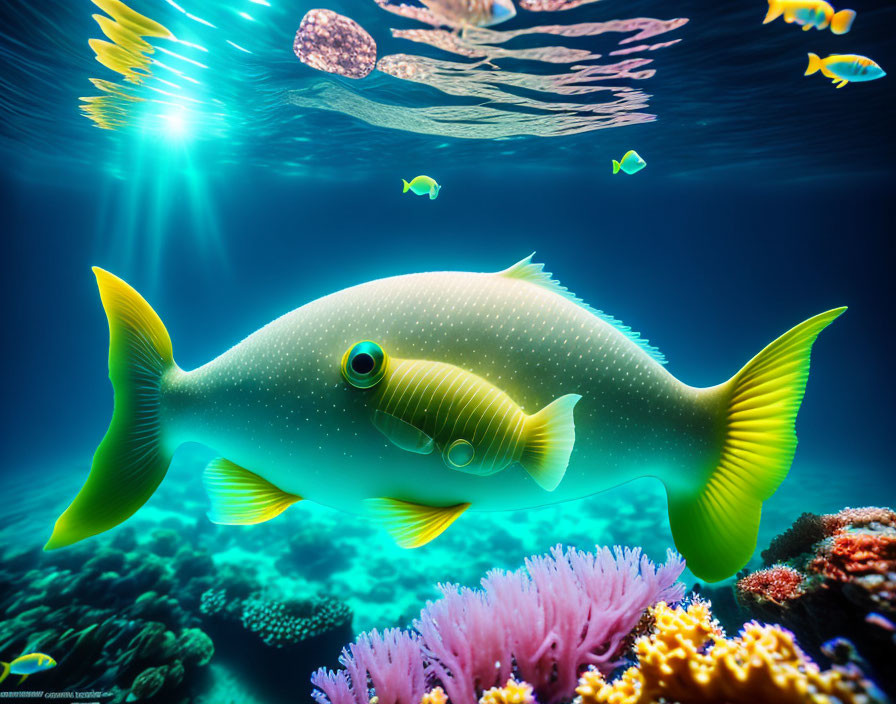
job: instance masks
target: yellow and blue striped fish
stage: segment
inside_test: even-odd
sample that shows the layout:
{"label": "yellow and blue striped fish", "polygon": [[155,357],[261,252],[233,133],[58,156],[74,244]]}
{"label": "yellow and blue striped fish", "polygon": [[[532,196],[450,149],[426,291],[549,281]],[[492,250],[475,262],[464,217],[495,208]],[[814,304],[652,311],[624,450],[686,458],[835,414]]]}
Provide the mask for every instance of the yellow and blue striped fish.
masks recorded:
{"label": "yellow and blue striped fish", "polygon": [[57,665],[56,661],[51,657],[43,653],[36,652],[25,654],[9,662],[0,662],[0,684],[11,674],[22,676],[17,684],[23,683],[28,676],[32,674],[50,669]]}
{"label": "yellow and blue striped fish", "polygon": [[390,358],[377,342],[364,341],[351,346],[342,359],[342,374],[348,383],[359,389],[376,389],[372,399],[374,425],[394,444],[410,452],[429,454],[438,449],[448,468],[482,476],[493,475],[518,461],[541,487],[552,492],[563,479],[575,441],[573,409],[582,396],[575,394],[561,396],[533,415],[529,415],[507,394],[484,379],[455,365],[436,361]]}
{"label": "yellow and blue striped fish", "polygon": [[825,76],[832,79],[837,88],[841,88],[849,82],[863,82],[877,79],[887,75],[875,61],[863,56],[850,54],[835,54],[822,59],[814,53],[808,53],[808,66],[804,75],[808,76],[820,71]]}

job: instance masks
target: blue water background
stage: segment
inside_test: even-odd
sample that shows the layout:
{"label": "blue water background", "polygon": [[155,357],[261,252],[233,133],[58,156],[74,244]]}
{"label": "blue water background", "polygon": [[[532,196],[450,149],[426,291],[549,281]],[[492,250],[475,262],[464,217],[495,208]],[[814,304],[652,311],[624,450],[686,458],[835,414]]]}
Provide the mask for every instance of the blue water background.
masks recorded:
{"label": "blue water background", "polygon": [[[850,310],[819,337],[798,428],[800,443],[792,472],[768,505],[760,545],[804,510],[831,511],[848,504],[895,504],[896,490],[892,459],[893,376],[893,78],[837,90],[819,76],[803,77],[806,53],[860,50],[896,72],[892,34],[896,13],[886,2],[863,5],[853,31],[844,38],[776,23],[762,27],[765,3],[613,3],[607,0],[561,17],[564,22],[638,16],[689,17],[679,44],[654,53],[656,76],[645,83],[657,122],[558,139],[466,140],[416,135],[373,127],[337,114],[299,110],[276,101],[277,91],[321,78],[291,56],[291,37],[308,3],[275,6],[277,20],[258,33],[259,54],[247,64],[221,66],[221,95],[227,98],[233,126],[225,137],[196,132],[174,143],[129,133],[111,134],[94,128],[76,109],[77,97],[91,92],[86,78],[101,74],[85,43],[97,34],[89,4],[52,4],[43,10],[17,2],[5,6],[3,83],[0,184],[4,249],[2,447],[0,482],[27,479],[36,497],[57,487],[60,475],[76,487],[106,429],[113,402],[106,366],[108,332],[90,267],[97,264],[125,278],[151,302],[171,333],[176,361],[187,370],[205,363],[275,317],[327,293],[374,278],[428,270],[498,271],[531,253],[582,299],[631,325],[666,354],[672,374],[694,386],[714,385],[729,378],[768,342],[811,315],[842,304]],[[388,26],[412,26],[365,4],[333,2],[380,36]],[[437,201],[401,195],[400,180],[426,172],[444,185]],[[610,162],[631,147],[638,150],[649,166],[635,177],[611,176]],[[375,77],[397,105],[439,97]],[[605,515],[626,526],[618,493],[604,495]],[[51,525],[37,522],[20,539],[42,543]],[[537,538],[542,546],[568,539],[562,528]],[[384,51],[409,51],[408,44],[384,39]],[[168,481],[196,481],[201,465],[191,474],[177,473]],[[134,2],[144,12],[165,5]]]}

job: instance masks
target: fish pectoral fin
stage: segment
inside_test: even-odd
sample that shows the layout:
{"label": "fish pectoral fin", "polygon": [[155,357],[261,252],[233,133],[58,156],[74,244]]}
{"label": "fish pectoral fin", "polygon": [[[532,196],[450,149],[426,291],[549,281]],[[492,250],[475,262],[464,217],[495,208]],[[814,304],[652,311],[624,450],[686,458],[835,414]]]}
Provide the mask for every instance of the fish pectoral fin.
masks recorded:
{"label": "fish pectoral fin", "polygon": [[285,492],[259,476],[223,458],[217,458],[208,464],[203,473],[203,483],[211,503],[211,508],[207,514],[212,523],[227,525],[245,525],[262,523],[276,517],[292,504],[300,501],[302,497]]}
{"label": "fish pectoral fin", "polygon": [[574,407],[582,397],[577,394],[568,394],[557,399],[537,413],[527,418],[526,441],[520,461],[521,465],[538,484],[547,491],[554,491],[563,479],[575,441]]}
{"label": "fish pectoral fin", "polygon": [[389,413],[377,410],[374,414],[373,421],[374,426],[393,444],[406,451],[424,455],[432,453],[434,448],[434,442],[431,437],[414,426]]}
{"label": "fish pectoral fin", "polygon": [[408,549],[420,547],[435,539],[451,525],[471,504],[465,503],[444,507],[425,506],[389,498],[375,498],[364,501],[369,517],[379,521],[399,546]]}

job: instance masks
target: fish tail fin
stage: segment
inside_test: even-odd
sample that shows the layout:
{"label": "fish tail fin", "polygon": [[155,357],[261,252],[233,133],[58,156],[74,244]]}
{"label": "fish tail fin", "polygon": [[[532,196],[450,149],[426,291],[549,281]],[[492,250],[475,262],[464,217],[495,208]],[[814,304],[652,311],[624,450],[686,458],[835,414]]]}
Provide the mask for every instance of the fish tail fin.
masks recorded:
{"label": "fish tail fin", "polygon": [[833,14],[830,25],[832,33],[839,35],[845,34],[849,31],[856,16],[856,12],[849,9],[844,9]]}
{"label": "fish tail fin", "polygon": [[617,174],[620,170],[621,166],[620,162],[616,160],[612,160],[613,174]]}
{"label": "fish tail fin", "polygon": [[818,71],[823,69],[823,65],[822,61],[819,56],[815,54],[810,52],[808,55],[808,66],[804,74],[806,76],[811,75]]}
{"label": "fish tail fin", "polygon": [[553,491],[560,483],[566,471],[575,441],[574,408],[581,396],[577,394],[568,394],[558,398],[538,412],[527,419],[526,434],[526,443],[519,462],[529,475],[546,491]]}
{"label": "fish tail fin", "polygon": [[771,22],[783,13],[783,4],[778,0],[768,0],[769,8],[762,24],[766,24]]}
{"label": "fish tail fin", "polygon": [[112,528],[128,518],[147,501],[165,476],[173,451],[164,441],[160,418],[161,388],[166,372],[177,369],[173,359],[171,341],[162,321],[145,300],[124,281],[97,267],[93,267],[110,330],[109,357],[109,375],[114,391],[114,410],[110,425],[94,456],[89,476],[77,496],[56,522],[53,532],[44,549],[51,550],[69,545]]}
{"label": "fish tail fin", "polygon": [[714,467],[710,466],[690,488],[668,486],[670,523],[675,544],[694,574],[705,581],[718,581],[733,575],[748,562],[755,549],[762,505],[774,493],[789,471],[796,447],[795,421],[806,387],[812,346],[820,332],[845,311],[843,307],[819,314],[798,325],[768,345],[729,381],[710,392],[718,394],[722,411],[720,422],[722,435],[721,454]]}
{"label": "fish tail fin", "polygon": [[11,669],[10,663],[6,662],[0,662],[0,668],[2,668],[2,673],[0,673],[0,683],[2,683],[8,676],[10,672],[10,667]]}
{"label": "fish tail fin", "polygon": [[403,179],[403,193],[406,193],[410,188],[411,187],[409,182]]}

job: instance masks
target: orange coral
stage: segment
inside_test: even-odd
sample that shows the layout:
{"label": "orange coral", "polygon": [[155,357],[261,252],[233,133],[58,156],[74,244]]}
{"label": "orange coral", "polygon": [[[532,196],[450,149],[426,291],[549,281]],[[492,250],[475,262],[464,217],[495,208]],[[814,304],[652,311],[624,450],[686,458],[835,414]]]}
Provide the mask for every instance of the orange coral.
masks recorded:
{"label": "orange coral", "polygon": [[484,692],[479,700],[479,704],[535,704],[535,699],[532,686],[524,682],[517,682],[511,677],[503,688],[494,687]]}
{"label": "orange coral", "polygon": [[744,599],[755,599],[759,601],[770,601],[781,606],[786,601],[796,598],[802,595],[803,576],[796,570],[790,567],[782,565],[774,565],[774,566],[754,572],[737,581],[736,588],[739,598]]}
{"label": "orange coral", "polygon": [[888,533],[857,533],[843,531],[836,533],[830,542],[810,564],[811,570],[836,580],[847,581],[853,577],[870,574],[886,575],[896,571],[896,534]]}
{"label": "orange coral", "polygon": [[789,632],[777,626],[766,626],[753,622],[746,624],[740,638],[726,639],[713,621],[707,604],[698,601],[687,608],[673,609],[662,603],[654,607],[655,627],[651,635],[640,638],[635,645],[640,665],[628,669],[614,683],[608,683],[598,671],[592,669],[583,675],[576,691],[582,704],[650,704],[658,700],[687,702],[691,704],[754,704],[759,701],[768,704],[857,704],[867,700],[851,680],[836,670],[822,671],[802,653]]}

